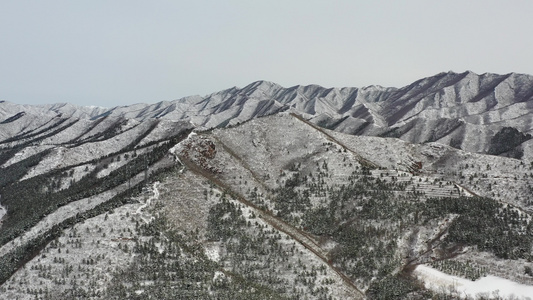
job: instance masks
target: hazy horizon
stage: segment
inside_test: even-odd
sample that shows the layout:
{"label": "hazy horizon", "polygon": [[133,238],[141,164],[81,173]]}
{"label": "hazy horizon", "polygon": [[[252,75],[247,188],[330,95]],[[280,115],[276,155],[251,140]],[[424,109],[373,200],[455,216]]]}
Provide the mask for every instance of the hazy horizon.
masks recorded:
{"label": "hazy horizon", "polygon": [[110,107],[138,103],[150,103],[173,100],[192,95],[205,95],[235,86],[243,87],[257,80],[266,80],[285,86],[316,84],[326,87],[362,87],[371,85],[402,87],[422,78],[449,71],[506,74],[511,72],[533,74],[533,63],[529,62],[533,41],[527,38],[533,21],[529,17],[533,3],[525,1],[471,1],[467,2],[383,1],[376,3],[360,1],[292,1],[288,2],[274,1],[266,3],[242,1],[165,1],[143,2],[119,1],[107,2],[100,0],[88,2],[55,1],[39,2],[21,1],[0,3],[0,32],[3,42],[0,52],[0,100],[23,104],[73,103],[77,105]]}

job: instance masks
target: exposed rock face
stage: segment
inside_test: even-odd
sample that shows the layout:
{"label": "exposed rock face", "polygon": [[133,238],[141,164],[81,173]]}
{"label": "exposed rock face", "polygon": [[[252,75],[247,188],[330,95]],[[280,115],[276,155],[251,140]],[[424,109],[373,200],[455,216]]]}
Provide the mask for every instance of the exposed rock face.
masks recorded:
{"label": "exposed rock face", "polygon": [[190,161],[205,170],[210,172],[214,174],[218,174],[222,172],[220,169],[212,165],[210,162],[215,156],[217,152],[215,145],[212,141],[204,137],[195,136],[188,139],[179,154],[182,158]]}

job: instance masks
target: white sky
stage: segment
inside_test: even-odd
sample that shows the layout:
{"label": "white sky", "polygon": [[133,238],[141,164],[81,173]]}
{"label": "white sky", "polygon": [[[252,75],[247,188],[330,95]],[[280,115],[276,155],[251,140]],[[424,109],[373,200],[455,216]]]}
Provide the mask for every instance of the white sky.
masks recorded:
{"label": "white sky", "polygon": [[471,70],[477,73],[533,73],[533,0],[494,1],[490,0],[334,1],[294,0],[243,1],[169,1],[101,0],[79,1],[0,0],[0,100],[26,104],[67,102],[83,105],[117,106],[142,102],[151,103],[197,94],[204,95],[235,86],[242,87],[256,80],[269,80],[287,87],[300,84],[317,84],[327,87],[379,85],[401,87],[421,78],[445,71],[461,72]]}

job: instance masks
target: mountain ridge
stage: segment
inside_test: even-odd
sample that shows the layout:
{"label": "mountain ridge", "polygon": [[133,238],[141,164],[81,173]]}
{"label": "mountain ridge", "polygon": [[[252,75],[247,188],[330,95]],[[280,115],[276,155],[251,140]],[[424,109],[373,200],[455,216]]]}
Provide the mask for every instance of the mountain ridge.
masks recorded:
{"label": "mountain ridge", "polygon": [[[204,96],[191,96],[171,101],[164,101],[152,104],[137,104],[108,108],[75,106],[70,104],[20,105],[5,102],[0,104],[0,122],[9,122],[10,134],[3,133],[5,126],[0,126],[0,136],[13,134],[17,123],[21,123],[19,133],[23,130],[36,130],[55,118],[88,119],[94,121],[104,118],[134,119],[140,121],[151,119],[179,120],[189,122],[200,128],[222,127],[287,110],[300,114],[315,124],[349,134],[397,137],[413,143],[435,141],[472,152],[487,153],[491,138],[505,127],[511,127],[525,134],[533,132],[533,76],[514,73],[500,75],[491,73],[477,74],[467,71],[462,73],[444,72],[418,80],[402,88],[371,86],[360,88],[351,87],[327,88],[316,85],[296,86],[285,88],[275,83],[262,80],[251,83],[242,88],[233,87]],[[517,153],[523,151],[522,146],[518,145]],[[443,132],[440,128],[444,123],[447,129]],[[37,116],[43,123],[34,122]]]}
{"label": "mountain ridge", "polygon": [[270,82],[259,81],[240,88],[232,88],[203,97],[195,96],[172,101],[104,109],[60,104],[37,107],[0,103],[0,254],[0,297],[30,299],[216,298],[221,299],[447,299],[464,293],[447,289],[450,275],[460,276],[462,283],[495,275],[500,289],[506,279],[531,290],[533,283],[533,223],[531,194],[533,190],[533,145],[527,125],[530,77],[446,73],[419,80],[403,88],[325,88],[315,85],[285,88]]}

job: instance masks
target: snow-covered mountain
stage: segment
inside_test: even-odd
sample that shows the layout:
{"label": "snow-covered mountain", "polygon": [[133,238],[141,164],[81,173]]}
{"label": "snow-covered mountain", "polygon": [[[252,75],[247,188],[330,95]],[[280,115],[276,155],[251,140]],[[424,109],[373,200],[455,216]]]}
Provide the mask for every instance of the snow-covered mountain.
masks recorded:
{"label": "snow-covered mountain", "polygon": [[[446,72],[422,79],[406,87],[324,88],[316,85],[285,88],[271,82],[259,81],[242,88],[232,88],[203,97],[193,96],[173,101],[108,108],[60,104],[33,106],[0,101],[0,299],[214,299],[445,299],[459,295],[486,293],[520,290],[515,296],[528,296],[533,285],[533,163],[532,116],[533,76],[515,74],[501,75]],[[447,286],[454,280],[470,290],[455,291]],[[478,289],[489,278],[493,286]]]}
{"label": "snow-covered mountain", "polygon": [[[68,104],[45,105],[41,106],[17,105],[6,102],[0,103],[0,137],[5,139],[44,129],[54,130],[82,119],[81,127],[87,127],[86,123],[95,122],[106,117],[115,120],[134,120],[140,122],[151,119],[189,122],[198,128],[210,128],[230,126],[255,118],[289,110],[298,114],[320,126],[349,134],[392,137],[397,137],[413,143],[438,142],[471,152],[497,154],[519,157],[524,149],[530,150],[532,146],[527,135],[533,133],[533,76],[513,73],[504,75],[447,72],[419,80],[403,88],[386,88],[378,86],[359,88],[326,88],[315,85],[285,88],[271,82],[259,81],[242,88],[233,88],[214,93],[204,97],[192,96],[173,101],[108,108],[94,107],[78,107]],[[513,131],[503,132],[513,138],[524,136],[518,143],[500,149],[493,138],[504,128],[513,128]]]}

